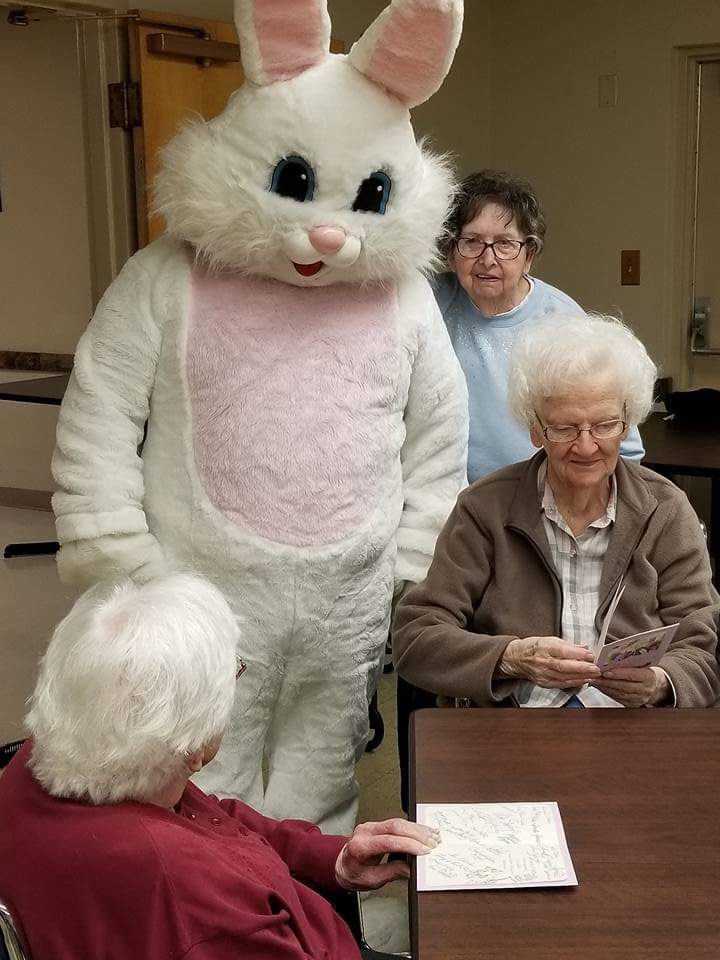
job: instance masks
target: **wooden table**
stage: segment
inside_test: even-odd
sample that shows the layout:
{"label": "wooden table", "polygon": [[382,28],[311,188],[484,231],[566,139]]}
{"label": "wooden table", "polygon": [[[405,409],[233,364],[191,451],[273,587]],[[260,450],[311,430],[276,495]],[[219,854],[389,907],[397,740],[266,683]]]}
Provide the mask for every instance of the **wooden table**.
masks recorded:
{"label": "wooden table", "polygon": [[711,556],[718,560],[720,556],[720,425],[698,423],[686,420],[666,420],[663,414],[654,414],[639,428],[646,450],[644,465],[666,476],[682,475],[686,476],[709,477],[712,483],[709,546]]}
{"label": "wooden table", "polygon": [[414,817],[415,802],[558,801],[579,884],[577,888],[423,893],[410,896],[414,960],[719,960],[720,949],[720,710],[608,710],[434,709],[415,712],[411,728],[411,810]]}

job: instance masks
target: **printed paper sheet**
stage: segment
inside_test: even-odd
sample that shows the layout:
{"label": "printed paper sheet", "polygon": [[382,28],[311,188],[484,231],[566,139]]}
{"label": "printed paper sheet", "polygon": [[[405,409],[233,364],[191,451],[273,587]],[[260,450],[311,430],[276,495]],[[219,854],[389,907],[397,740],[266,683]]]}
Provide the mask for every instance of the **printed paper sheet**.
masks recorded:
{"label": "printed paper sheet", "polygon": [[489,889],[577,885],[577,879],[569,853],[557,802],[523,803],[464,804],[460,803],[417,804],[417,822],[440,829],[442,841],[431,854],[417,858],[418,891],[465,889]]}

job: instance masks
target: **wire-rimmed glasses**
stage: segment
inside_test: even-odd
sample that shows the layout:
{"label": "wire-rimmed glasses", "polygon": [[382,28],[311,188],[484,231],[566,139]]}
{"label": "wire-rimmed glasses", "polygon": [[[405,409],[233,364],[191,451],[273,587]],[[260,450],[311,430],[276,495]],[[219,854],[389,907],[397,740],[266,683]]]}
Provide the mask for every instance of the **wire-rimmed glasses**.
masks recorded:
{"label": "wire-rimmed glasses", "polygon": [[544,424],[538,414],[534,413],[542,429],[543,436],[551,443],[567,443],[574,442],[582,433],[587,432],[596,440],[607,440],[616,438],[622,435],[627,425],[624,419],[617,418],[599,422],[584,428],[580,428],[574,425],[566,425]]}
{"label": "wire-rimmed glasses", "polygon": [[461,236],[455,240],[455,247],[460,256],[469,259],[476,259],[482,256],[487,248],[491,250],[496,259],[509,261],[517,259],[523,247],[529,244],[536,244],[538,239],[533,234],[522,240],[507,238],[501,238],[491,242],[487,242],[478,237],[472,236]]}

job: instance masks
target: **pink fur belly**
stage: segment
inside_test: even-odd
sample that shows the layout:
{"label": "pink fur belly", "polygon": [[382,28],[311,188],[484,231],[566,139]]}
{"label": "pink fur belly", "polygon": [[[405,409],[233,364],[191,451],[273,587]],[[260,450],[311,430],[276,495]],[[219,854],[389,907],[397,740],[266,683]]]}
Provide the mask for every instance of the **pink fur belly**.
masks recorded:
{"label": "pink fur belly", "polygon": [[193,280],[193,297],[187,357],[196,467],[208,498],[229,519],[242,528],[276,542],[297,545],[319,545],[342,539],[366,522],[393,484],[399,482],[399,454],[410,373],[410,359],[398,343],[396,291],[339,284],[331,288],[297,288],[273,281],[230,275],[211,278],[196,270]]}

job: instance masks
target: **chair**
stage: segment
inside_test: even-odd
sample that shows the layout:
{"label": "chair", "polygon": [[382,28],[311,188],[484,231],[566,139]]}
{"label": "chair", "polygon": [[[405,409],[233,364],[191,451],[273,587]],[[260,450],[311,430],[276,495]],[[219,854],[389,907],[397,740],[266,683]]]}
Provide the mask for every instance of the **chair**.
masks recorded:
{"label": "chair", "polygon": [[364,932],[360,896],[355,892],[349,891],[345,893],[333,895],[330,902],[338,914],[346,923],[360,949],[363,960],[395,960],[399,957],[408,957],[408,954],[389,954],[373,950],[367,943]]}
{"label": "chair", "polygon": [[6,767],[25,741],[23,740],[18,740],[0,745],[0,770]]}
{"label": "chair", "polygon": [[405,813],[409,813],[409,726],[411,714],[417,709],[437,708],[437,695],[416,686],[405,680],[398,673],[397,678],[396,700],[397,720],[397,733],[401,794],[401,805]]}
{"label": "chair", "polygon": [[368,711],[369,725],[372,734],[365,748],[365,753],[371,753],[378,749],[382,743],[384,738],[384,722],[378,706],[378,694],[376,690],[370,702]]}
{"label": "chair", "polygon": [[30,960],[30,955],[23,946],[23,942],[17,925],[8,906],[0,900],[0,960]]}

